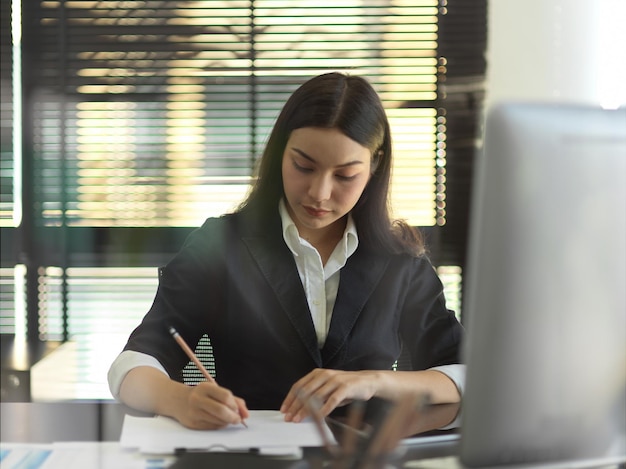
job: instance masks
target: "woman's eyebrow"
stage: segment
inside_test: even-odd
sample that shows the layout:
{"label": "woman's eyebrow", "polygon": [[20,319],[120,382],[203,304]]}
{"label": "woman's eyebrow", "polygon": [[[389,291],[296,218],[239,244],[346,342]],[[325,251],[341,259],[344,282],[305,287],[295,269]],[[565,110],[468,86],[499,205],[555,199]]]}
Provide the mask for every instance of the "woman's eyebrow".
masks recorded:
{"label": "woman's eyebrow", "polygon": [[[317,163],[315,159],[310,156],[303,151],[295,147],[291,147],[292,150],[307,160],[313,163]],[[364,164],[364,162],[360,160],[353,160],[348,162],[337,165],[337,167],[347,167],[356,165],[360,164]]]}

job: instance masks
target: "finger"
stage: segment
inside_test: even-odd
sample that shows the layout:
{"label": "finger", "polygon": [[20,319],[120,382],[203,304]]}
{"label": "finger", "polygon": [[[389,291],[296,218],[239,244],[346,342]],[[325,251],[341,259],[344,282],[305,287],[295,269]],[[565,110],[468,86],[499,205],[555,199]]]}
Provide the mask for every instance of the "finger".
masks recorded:
{"label": "finger", "polygon": [[238,398],[228,389],[220,386],[214,383],[205,382],[197,385],[198,390],[209,399],[216,401],[232,410],[234,412],[239,413],[239,404],[237,401]]}
{"label": "finger", "polygon": [[283,401],[279,409],[281,413],[287,413],[289,409],[292,405],[294,401],[295,397],[293,391],[293,387],[292,387]]}
{"label": "finger", "polygon": [[290,389],[281,406],[279,410],[283,413],[293,413],[293,407],[294,405],[298,406],[298,394],[304,391],[301,390],[315,377],[316,370],[314,370],[302,378],[294,383]]}
{"label": "finger", "polygon": [[319,386],[323,386],[324,382],[310,382],[305,385],[297,389],[293,388],[293,399],[289,405],[285,407],[284,412],[286,421],[291,421],[298,422],[310,414],[309,413],[305,405],[307,400],[312,396],[317,395],[316,399],[323,401],[324,395],[319,393]]}
{"label": "finger", "polygon": [[238,411],[234,411],[230,408],[216,401],[210,401],[208,404],[199,410],[200,416],[207,425],[212,425],[220,428],[229,425],[236,425],[241,423],[242,419]]}
{"label": "finger", "polygon": [[[322,407],[325,403],[335,387],[335,384],[330,382],[326,382],[312,391],[305,388],[299,390],[297,394],[296,399],[288,411],[288,419],[294,422],[299,422],[312,414],[312,403],[315,403],[313,407],[320,413],[322,412]],[[324,413],[323,417],[328,415],[329,411]]]}
{"label": "finger", "polygon": [[213,400],[209,405],[202,405],[195,402],[187,408],[187,413],[183,423],[187,427],[200,430],[205,429],[217,429],[222,428],[231,424],[229,420],[219,416],[219,411],[216,411],[210,407],[217,405],[217,406],[224,407]]}
{"label": "finger", "polygon": [[250,414],[246,404],[244,400],[240,398],[236,397],[235,399],[237,404],[238,409],[238,413],[242,419],[246,419],[250,417]]}
{"label": "finger", "polygon": [[[319,388],[314,392],[310,394],[310,399],[313,399],[319,403],[318,413],[323,417],[327,416],[338,407],[345,405],[351,401],[354,397],[351,392],[351,388],[349,384],[343,380],[332,379]],[[309,407],[303,403],[301,408],[297,410],[292,419],[295,421],[300,421],[310,415],[311,411]],[[306,401],[307,397],[303,393],[301,401]]]}
{"label": "finger", "polygon": [[339,387],[327,397],[320,409],[320,413],[325,417],[329,415],[332,411],[339,407],[346,405],[352,401],[346,388],[342,386]]}
{"label": "finger", "polygon": [[219,417],[227,420],[229,424],[242,423],[245,425],[245,419],[249,418],[250,414],[245,401],[241,398],[234,396],[231,391],[221,387],[221,392],[218,396],[218,401],[224,406],[233,412],[225,413],[220,409]]}
{"label": "finger", "polygon": [[301,420],[302,417],[294,421],[295,416],[300,414],[303,408],[302,401],[296,398],[289,407],[285,409],[284,414],[284,419],[288,422],[297,421]]}
{"label": "finger", "polygon": [[[240,404],[232,393],[232,392],[213,383],[202,383],[196,386],[197,389],[196,398],[197,407],[201,412],[202,417],[209,423],[220,425],[235,424],[241,422],[240,411]],[[244,402],[243,406],[247,414],[247,409]]]}

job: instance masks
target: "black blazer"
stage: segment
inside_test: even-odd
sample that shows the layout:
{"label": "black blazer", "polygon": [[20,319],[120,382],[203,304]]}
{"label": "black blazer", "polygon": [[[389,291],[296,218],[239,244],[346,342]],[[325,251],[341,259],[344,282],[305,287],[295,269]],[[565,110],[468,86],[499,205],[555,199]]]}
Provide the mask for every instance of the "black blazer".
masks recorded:
{"label": "black blazer", "polygon": [[347,370],[390,369],[404,346],[410,354],[413,369],[420,370],[439,365],[458,363],[462,329],[452,312],[446,309],[441,283],[428,259],[374,252],[360,245],[341,270],[338,293],[325,346],[320,351],[307,302],[294,259],[283,238],[280,218],[277,211],[275,218],[260,220],[242,213],[209,219],[189,236],[179,253],[160,271],[159,285],[153,305],[139,326],[133,331],[125,348],[153,355],[174,379],[181,380],[181,371],[189,360],[169,334],[168,328],[173,325],[193,349],[204,333],[210,337],[216,364],[217,382],[245,399],[250,409],[278,409],[293,383],[316,367]]}

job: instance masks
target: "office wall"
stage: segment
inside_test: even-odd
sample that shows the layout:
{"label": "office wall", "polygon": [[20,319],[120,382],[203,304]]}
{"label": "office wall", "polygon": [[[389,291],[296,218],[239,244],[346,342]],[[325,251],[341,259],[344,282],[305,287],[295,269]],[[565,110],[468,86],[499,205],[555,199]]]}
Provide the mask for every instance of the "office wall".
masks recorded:
{"label": "office wall", "polygon": [[626,0],[490,0],[488,9],[487,86],[487,106],[506,99],[558,101],[601,105],[610,109],[626,104]]}

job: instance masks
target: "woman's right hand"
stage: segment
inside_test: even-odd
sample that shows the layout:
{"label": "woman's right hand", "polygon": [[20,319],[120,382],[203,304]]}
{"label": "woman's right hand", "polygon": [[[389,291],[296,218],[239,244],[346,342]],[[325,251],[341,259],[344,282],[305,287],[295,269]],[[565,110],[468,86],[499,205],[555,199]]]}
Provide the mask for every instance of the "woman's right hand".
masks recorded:
{"label": "woman's right hand", "polygon": [[189,388],[186,405],[181,406],[174,417],[184,426],[195,430],[218,429],[231,424],[240,424],[249,416],[249,412],[243,399],[237,397],[229,390],[214,383],[202,382],[197,385]]}
{"label": "woman's right hand", "polygon": [[122,402],[137,410],[150,413],[172,417],[188,428],[202,430],[222,428],[230,424],[240,424],[249,417],[249,412],[243,399],[237,397],[229,390],[211,382],[202,382],[195,386],[189,386],[171,379],[161,371],[149,366],[140,366],[130,370],[126,375],[121,383],[119,396]]}

